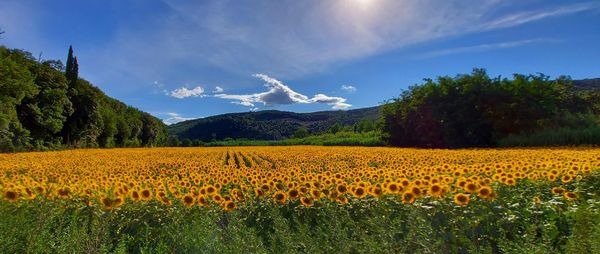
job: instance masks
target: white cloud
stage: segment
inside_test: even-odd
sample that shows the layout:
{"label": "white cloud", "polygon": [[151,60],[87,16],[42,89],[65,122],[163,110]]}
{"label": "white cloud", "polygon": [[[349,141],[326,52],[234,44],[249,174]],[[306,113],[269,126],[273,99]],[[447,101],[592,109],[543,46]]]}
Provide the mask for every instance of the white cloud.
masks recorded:
{"label": "white cloud", "polygon": [[216,86],[214,90],[212,92],[216,94],[221,93],[225,92],[224,91],[224,89],[219,86]]}
{"label": "white cloud", "polygon": [[540,43],[545,43],[560,42],[560,40],[550,39],[529,39],[525,40],[521,40],[502,42],[497,43],[483,44],[472,46],[461,47],[445,49],[431,52],[423,54],[418,58],[430,58],[453,54],[474,52],[478,52],[495,49],[510,48],[517,47],[529,44]]}
{"label": "white cloud", "polygon": [[197,119],[195,118],[190,118],[184,117],[178,114],[179,113],[170,112],[168,113],[159,113],[160,115],[164,115],[168,117],[164,119],[163,118],[163,122],[168,125],[174,124],[183,121]]}
{"label": "white cloud", "polygon": [[343,85],[342,84],[341,89],[349,93],[353,93],[357,91],[356,87],[355,87],[351,85]]}
{"label": "white cloud", "polygon": [[304,104],[321,103],[329,105],[334,109],[346,109],[352,106],[346,102],[346,99],[341,97],[333,97],[322,94],[317,94],[312,98],[294,91],[280,81],[264,74],[255,74],[254,76],[261,79],[266,82],[264,85],[270,89],[266,92],[250,94],[217,94],[213,97],[224,99],[232,100],[232,103],[238,104],[249,107],[255,107],[255,103],[261,103],[268,106],[275,105],[298,104]]}
{"label": "white cloud", "polygon": [[199,86],[192,89],[189,89],[185,87],[182,87],[174,90],[168,93],[168,95],[176,98],[181,99],[189,97],[202,97],[204,92],[204,89]]}

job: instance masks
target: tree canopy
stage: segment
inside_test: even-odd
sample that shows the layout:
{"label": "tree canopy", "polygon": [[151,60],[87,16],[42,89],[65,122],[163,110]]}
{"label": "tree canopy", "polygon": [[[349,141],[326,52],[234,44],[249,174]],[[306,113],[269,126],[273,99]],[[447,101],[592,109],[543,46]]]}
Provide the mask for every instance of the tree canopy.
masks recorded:
{"label": "tree canopy", "polygon": [[575,91],[569,78],[564,76],[552,81],[544,74],[530,75],[515,74],[512,79],[502,78],[490,78],[484,69],[474,69],[472,73],[453,77],[439,77],[435,80],[426,79],[424,83],[410,88],[384,106],[382,111],[383,129],[387,142],[394,146],[449,148],[466,147],[483,147],[494,146],[498,140],[511,134],[530,133],[546,128],[556,127],[565,124],[563,120],[577,113],[583,118],[588,117],[594,107],[593,97]]}
{"label": "tree canopy", "polygon": [[115,147],[160,146],[166,143],[167,136],[166,127],[159,119],[107,96],[100,90],[87,81],[78,77],[78,68],[77,59],[70,47],[66,69],[60,61],[38,61],[28,52],[0,47],[0,151],[6,152],[15,151],[55,149],[65,147]]}

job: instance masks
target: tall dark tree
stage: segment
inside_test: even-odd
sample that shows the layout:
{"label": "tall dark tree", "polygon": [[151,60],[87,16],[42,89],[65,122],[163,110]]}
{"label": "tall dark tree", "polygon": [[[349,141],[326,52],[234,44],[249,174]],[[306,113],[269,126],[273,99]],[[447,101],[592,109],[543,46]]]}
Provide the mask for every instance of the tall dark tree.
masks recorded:
{"label": "tall dark tree", "polygon": [[78,77],[78,72],[79,70],[77,57],[74,57],[72,69],[72,74],[71,72],[72,77],[71,81],[73,82],[77,81]]}
{"label": "tall dark tree", "polygon": [[66,62],[65,75],[68,81],[70,82],[73,80],[72,78],[74,58],[73,53],[73,49],[71,45],[69,48],[67,60]]}

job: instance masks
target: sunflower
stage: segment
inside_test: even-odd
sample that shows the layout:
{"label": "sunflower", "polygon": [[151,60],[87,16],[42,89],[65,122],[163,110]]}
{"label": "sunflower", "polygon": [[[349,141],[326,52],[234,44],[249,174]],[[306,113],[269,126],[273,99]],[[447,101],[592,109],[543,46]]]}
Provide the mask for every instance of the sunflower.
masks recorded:
{"label": "sunflower", "polygon": [[198,204],[202,206],[208,206],[209,204],[209,200],[205,197],[207,196],[199,196],[198,199]]}
{"label": "sunflower", "polygon": [[379,186],[374,186],[370,188],[369,193],[370,194],[375,197],[380,197],[383,193],[383,191],[381,187]]}
{"label": "sunflower", "polygon": [[321,191],[317,189],[314,189],[310,190],[310,195],[316,200],[320,199],[321,197]]}
{"label": "sunflower", "polygon": [[476,193],[478,191],[478,187],[477,184],[470,182],[472,183],[468,183],[464,186],[464,190],[469,193]]}
{"label": "sunflower", "polygon": [[71,193],[71,189],[68,187],[64,187],[57,190],[58,197],[59,196],[61,198],[67,198],[69,197]]}
{"label": "sunflower", "polygon": [[345,185],[341,184],[342,185],[338,185],[336,186],[336,190],[339,194],[343,194],[347,192],[347,187]]}
{"label": "sunflower", "polygon": [[564,192],[564,195],[563,193],[564,198],[568,199],[569,200],[575,200],[577,198],[577,194],[574,192]]}
{"label": "sunflower", "polygon": [[212,196],[212,199],[217,203],[221,203],[223,200],[222,196],[218,194],[216,194]]}
{"label": "sunflower", "polygon": [[184,196],[182,200],[184,205],[187,207],[192,207],[194,204],[195,200],[193,196],[189,194],[188,194]]}
{"label": "sunflower", "polygon": [[516,182],[514,178],[508,178],[505,180],[505,184],[509,185],[510,186],[515,186],[516,184]]}
{"label": "sunflower", "polygon": [[106,210],[111,210],[113,208],[113,204],[112,200],[108,197],[102,197],[101,200],[102,205],[103,205]]}
{"label": "sunflower", "polygon": [[488,186],[483,186],[478,190],[477,194],[480,198],[485,199],[490,199],[491,195],[492,197],[493,192],[492,188]]}
{"label": "sunflower", "polygon": [[151,191],[149,189],[145,189],[141,191],[141,194],[142,200],[150,200],[151,198]]}
{"label": "sunflower", "polygon": [[454,202],[458,205],[464,206],[465,205],[469,204],[470,200],[470,198],[469,196],[462,193],[459,193],[454,196]]}
{"label": "sunflower", "polygon": [[256,188],[254,192],[255,192],[256,197],[261,197],[265,195],[265,191],[261,188]]}
{"label": "sunflower", "polygon": [[410,204],[414,202],[416,200],[416,196],[412,192],[408,191],[404,193],[402,197],[402,202],[406,204]]}
{"label": "sunflower", "polygon": [[563,175],[563,177],[561,179],[562,183],[568,183],[572,181],[573,179],[573,177],[572,176],[567,174],[568,175]]}
{"label": "sunflower", "polygon": [[276,203],[283,204],[285,204],[286,200],[287,197],[285,193],[281,191],[277,191],[273,196],[273,200],[274,199]]}
{"label": "sunflower", "polygon": [[429,194],[434,197],[442,197],[444,194],[444,189],[441,185],[437,184],[434,184],[429,187]]}
{"label": "sunflower", "polygon": [[234,210],[237,207],[234,202],[230,201],[225,201],[227,202],[224,202],[222,206],[223,206],[223,209],[227,212]]}
{"label": "sunflower", "polygon": [[304,197],[300,198],[300,201],[302,205],[306,207],[310,207],[313,206],[314,202],[314,199],[311,197]]}
{"label": "sunflower", "polygon": [[362,187],[356,187],[358,188],[354,188],[353,193],[353,195],[357,198],[363,198],[366,194],[366,192],[364,188]]}
{"label": "sunflower", "polygon": [[417,197],[421,197],[423,195],[423,191],[418,187],[416,186],[412,186],[413,187],[409,188],[409,191],[407,192],[411,192],[417,199]]}
{"label": "sunflower", "polygon": [[112,200],[112,206],[116,208],[117,208],[123,205],[124,203],[124,198],[119,196]]}
{"label": "sunflower", "polygon": [[299,193],[297,189],[291,189],[288,191],[288,195],[291,200],[294,200],[298,198],[299,194]]}
{"label": "sunflower", "polygon": [[209,195],[214,195],[216,192],[216,188],[213,186],[207,186],[206,189],[206,193]]}
{"label": "sunflower", "polygon": [[140,200],[140,196],[138,191],[134,190],[131,193],[131,197],[134,201],[138,201]]}
{"label": "sunflower", "polygon": [[394,183],[390,183],[387,187],[388,192],[391,193],[396,193],[400,191],[400,186],[399,188],[398,184]]}
{"label": "sunflower", "polygon": [[537,196],[536,195],[533,199],[533,203],[536,205],[537,205],[541,204],[541,199]]}
{"label": "sunflower", "polygon": [[565,189],[561,187],[553,187],[551,190],[552,193],[556,195],[559,195],[564,193],[565,191]]}
{"label": "sunflower", "polygon": [[16,191],[8,190],[6,191],[4,191],[4,198],[10,202],[14,202],[18,200],[19,196],[19,195]]}
{"label": "sunflower", "polygon": [[339,196],[337,196],[336,201],[341,204],[346,204],[348,203],[348,199],[345,196],[341,195]]}

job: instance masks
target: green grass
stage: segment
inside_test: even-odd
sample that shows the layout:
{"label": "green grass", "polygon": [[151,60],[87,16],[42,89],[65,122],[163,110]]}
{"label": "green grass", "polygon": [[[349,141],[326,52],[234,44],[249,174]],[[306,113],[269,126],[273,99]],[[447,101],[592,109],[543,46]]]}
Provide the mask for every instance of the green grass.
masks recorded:
{"label": "green grass", "polygon": [[303,145],[337,146],[385,146],[385,142],[382,140],[379,132],[353,133],[355,132],[339,132],[335,134],[328,133],[310,136],[303,138],[293,138],[281,140],[232,140],[208,142],[203,144],[205,146],[280,146]]}
{"label": "green grass", "polygon": [[[580,182],[567,187],[572,190],[583,190],[578,200],[570,202],[550,194],[549,189],[558,183],[538,182],[524,182],[515,187],[496,186],[500,197],[492,202],[475,199],[466,207],[456,206],[449,200],[422,199],[411,205],[403,205],[397,197],[387,197],[382,200],[369,199],[360,201],[352,200],[347,206],[329,202],[317,202],[312,208],[304,208],[296,202],[277,207],[268,201],[257,201],[229,213],[213,208],[186,208],[176,202],[173,206],[165,206],[156,202],[129,204],[110,212],[71,201],[50,201],[38,200],[19,204],[0,202],[0,250],[5,253],[600,253],[600,173],[597,172]],[[542,203],[535,206],[531,197],[539,194]]]}

